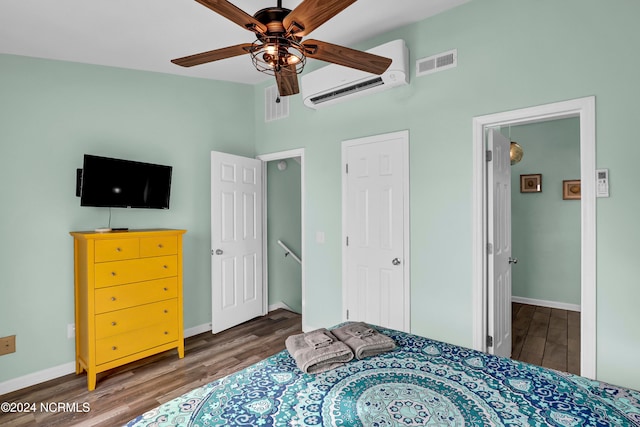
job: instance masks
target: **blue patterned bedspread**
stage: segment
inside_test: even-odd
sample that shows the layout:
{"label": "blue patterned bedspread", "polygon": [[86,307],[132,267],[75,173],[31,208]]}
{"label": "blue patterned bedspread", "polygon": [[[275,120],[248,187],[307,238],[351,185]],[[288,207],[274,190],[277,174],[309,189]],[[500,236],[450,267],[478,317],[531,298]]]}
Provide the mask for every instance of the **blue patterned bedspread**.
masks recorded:
{"label": "blue patterned bedspread", "polygon": [[559,372],[396,331],[379,328],[381,332],[392,337],[399,346],[396,350],[363,360],[354,360],[337,369],[316,375],[305,374],[297,368],[295,362],[286,350],[238,372],[199,388],[144,414],[129,422],[126,426],[193,426],[368,426],[379,427],[404,426],[640,426],[640,393],[573,375]]}

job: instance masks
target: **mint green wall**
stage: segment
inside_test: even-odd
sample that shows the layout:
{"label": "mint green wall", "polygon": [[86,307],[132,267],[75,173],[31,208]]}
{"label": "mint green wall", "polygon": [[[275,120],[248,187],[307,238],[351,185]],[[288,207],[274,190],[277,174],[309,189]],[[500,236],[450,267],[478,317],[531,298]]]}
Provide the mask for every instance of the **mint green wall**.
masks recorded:
{"label": "mint green wall", "polygon": [[[581,222],[580,201],[562,199],[562,180],[580,179],[580,138],[578,117],[501,129],[502,133],[521,145],[525,154],[522,161],[512,166],[512,254],[520,261],[512,267],[512,295],[540,300],[580,305],[581,279]],[[542,174],[542,193],[520,193],[520,174]]]}
{"label": "mint green wall", "polygon": [[[611,169],[611,198],[597,199],[597,374],[600,379],[640,389],[640,374],[636,360],[640,350],[640,311],[636,309],[640,294],[636,271],[640,225],[637,220],[640,202],[635,186],[636,162],[640,155],[640,144],[636,144],[636,117],[640,87],[635,83],[640,57],[634,53],[640,42],[640,32],[635,30],[640,10],[640,2],[629,0],[606,2],[594,0],[537,1],[507,0],[474,0],[458,8],[355,46],[363,50],[400,37],[406,40],[411,53],[412,82],[408,86],[315,111],[303,107],[299,94],[291,98],[290,118],[264,124],[263,102],[255,103],[256,134],[261,136],[256,149],[261,153],[304,147],[306,186],[306,237],[315,236],[316,231],[326,232],[325,244],[306,238],[306,323],[315,326],[327,326],[341,322],[341,141],[405,129],[410,130],[411,222],[411,330],[417,334],[472,347],[472,163],[472,118],[477,116],[594,95],[596,96],[597,166]],[[415,79],[414,60],[458,48],[458,68]],[[262,97],[263,86],[256,88],[256,98]]]}
{"label": "mint green wall", "polygon": [[74,340],[67,339],[67,323],[74,323],[73,290],[73,241],[68,231],[93,229],[108,224],[108,208],[81,207],[75,195],[75,170],[82,166],[83,154],[88,153],[172,165],[174,169],[170,210],[112,209],[112,226],[136,228],[162,227],[188,229],[184,239],[184,284],[185,328],[210,323],[210,150],[216,150],[253,156],[253,123],[246,121],[246,112],[253,109],[253,90],[251,86],[104,67],[0,55],[0,233],[2,244],[0,251],[0,336],[16,334],[17,353],[0,357],[0,382],[74,361]]}
{"label": "mint green wall", "polygon": [[286,159],[287,168],[281,171],[277,167],[279,161],[272,161],[267,163],[267,220],[268,270],[268,304],[271,305],[282,302],[298,313],[302,312],[302,291],[301,282],[302,276],[301,265],[289,256],[285,257],[285,251],[277,242],[280,238],[299,258],[301,254],[301,165],[293,159]]}

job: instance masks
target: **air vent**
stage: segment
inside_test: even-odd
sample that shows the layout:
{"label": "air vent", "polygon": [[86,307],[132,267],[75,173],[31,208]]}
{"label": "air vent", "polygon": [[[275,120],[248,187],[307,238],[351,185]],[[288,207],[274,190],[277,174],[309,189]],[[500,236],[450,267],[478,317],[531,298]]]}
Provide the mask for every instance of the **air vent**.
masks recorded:
{"label": "air vent", "polygon": [[285,118],[289,116],[289,97],[280,97],[279,92],[276,85],[265,88],[265,122],[269,122]]}
{"label": "air vent", "polygon": [[385,83],[381,77],[377,77],[372,79],[359,83],[318,96],[310,98],[311,103],[317,104],[358,92],[377,86],[383,85]]}
{"label": "air vent", "polygon": [[416,61],[416,75],[417,77],[456,67],[457,65],[457,49],[453,49],[453,50],[428,57],[420,59]]}

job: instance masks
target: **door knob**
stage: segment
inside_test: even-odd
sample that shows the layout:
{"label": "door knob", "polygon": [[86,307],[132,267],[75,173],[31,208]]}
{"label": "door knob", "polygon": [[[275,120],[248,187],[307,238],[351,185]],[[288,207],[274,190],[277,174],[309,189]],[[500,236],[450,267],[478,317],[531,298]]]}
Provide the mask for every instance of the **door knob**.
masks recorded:
{"label": "door knob", "polygon": [[392,264],[395,265],[399,265],[401,262],[399,258],[395,258],[392,260]]}
{"label": "door knob", "polygon": [[516,264],[518,263],[518,259],[516,258],[509,257],[509,261],[507,261],[511,264]]}
{"label": "door knob", "polygon": [[223,254],[223,250],[221,249],[216,249],[215,252],[216,255],[221,255]]}

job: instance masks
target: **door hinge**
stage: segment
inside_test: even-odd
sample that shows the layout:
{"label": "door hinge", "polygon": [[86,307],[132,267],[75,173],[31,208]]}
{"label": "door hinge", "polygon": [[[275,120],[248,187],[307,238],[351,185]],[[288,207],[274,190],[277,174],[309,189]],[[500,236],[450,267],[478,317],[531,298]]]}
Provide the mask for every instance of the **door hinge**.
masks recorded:
{"label": "door hinge", "polygon": [[487,252],[488,254],[492,254],[493,252],[493,247],[492,243],[487,243]]}
{"label": "door hinge", "polygon": [[486,346],[489,347],[493,347],[493,337],[491,336],[487,336],[486,341]]}
{"label": "door hinge", "polygon": [[492,151],[486,151],[486,161],[488,162],[492,161]]}

